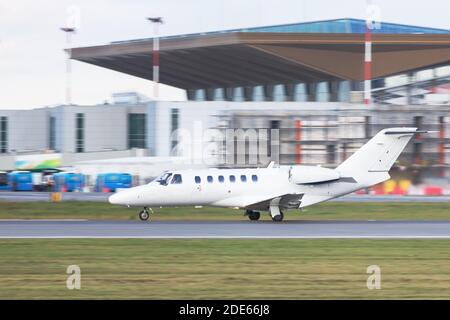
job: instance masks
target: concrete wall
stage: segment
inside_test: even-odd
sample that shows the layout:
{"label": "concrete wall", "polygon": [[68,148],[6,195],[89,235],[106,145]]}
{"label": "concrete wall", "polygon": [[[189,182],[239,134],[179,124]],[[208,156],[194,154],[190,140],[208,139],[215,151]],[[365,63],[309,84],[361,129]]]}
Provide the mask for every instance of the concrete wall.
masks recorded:
{"label": "concrete wall", "polygon": [[[151,123],[148,127],[148,141],[154,141],[155,156],[179,156],[197,158],[202,157],[193,146],[197,137],[203,135],[203,130],[216,126],[217,120],[216,115],[222,110],[227,108],[228,102],[196,102],[191,101],[187,102],[158,102],[149,106],[150,111],[147,114],[153,114],[156,121],[152,121],[152,117],[148,117]],[[179,115],[179,130],[177,150],[172,152],[171,147],[171,115],[172,109],[178,109]]]}
{"label": "concrete wall", "polygon": [[143,156],[147,156],[146,150],[138,149],[127,149],[129,150],[111,151],[96,152],[74,153],[62,153],[62,162],[64,166],[72,166],[77,163],[83,161],[97,160],[110,159],[132,157]]}
{"label": "concrete wall", "polygon": [[15,156],[11,154],[0,154],[0,171],[10,170],[14,170],[15,168]]}
{"label": "concrete wall", "polygon": [[53,108],[45,108],[29,110],[0,110],[0,116],[4,116],[8,117],[8,150],[11,152],[17,152],[42,151],[49,149],[50,116],[54,116],[56,120],[56,137],[55,146],[57,151],[64,152],[75,152],[76,113],[83,113],[85,121],[84,126],[84,140],[85,152],[94,152],[110,150],[126,150],[128,146],[128,118],[127,113],[145,113],[147,108],[143,105],[114,105],[82,106],[60,106]]}
{"label": "concrete wall", "polygon": [[[52,108],[42,108],[30,110],[0,110],[0,116],[8,117],[8,153],[0,156],[0,169],[7,170],[14,170],[15,154],[37,154],[47,152],[50,148],[50,117],[55,117],[55,151],[63,153],[63,166],[69,166],[78,161],[132,156],[137,152],[133,150],[128,150],[128,113],[146,113],[146,107],[143,103],[138,105],[109,105],[87,106],[60,106]],[[84,153],[75,153],[76,127],[76,113],[83,113],[85,121],[84,126]]]}
{"label": "concrete wall", "polygon": [[44,150],[48,148],[48,108],[43,109],[25,110],[0,110],[0,117],[5,115],[8,119],[8,152],[27,150],[30,151]]}
{"label": "concrete wall", "polygon": [[94,152],[110,150],[126,150],[128,146],[128,113],[145,113],[146,109],[143,104],[139,106],[109,105],[105,106],[63,106],[55,108],[54,113],[57,117],[57,131],[56,135],[60,138],[58,147],[64,152],[75,152],[76,130],[76,114],[80,113],[84,114],[84,152]]}

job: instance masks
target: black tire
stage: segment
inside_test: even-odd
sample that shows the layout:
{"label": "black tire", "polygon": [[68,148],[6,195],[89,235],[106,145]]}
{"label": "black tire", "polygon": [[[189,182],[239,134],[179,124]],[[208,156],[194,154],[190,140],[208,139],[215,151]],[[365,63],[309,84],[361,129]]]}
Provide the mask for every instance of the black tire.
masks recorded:
{"label": "black tire", "polygon": [[281,211],[280,214],[273,217],[272,216],[272,221],[276,222],[280,222],[283,221],[284,215]]}
{"label": "black tire", "polygon": [[251,221],[256,221],[260,219],[260,212],[252,211],[248,213],[248,216]]}
{"label": "black tire", "polygon": [[148,211],[147,210],[143,210],[139,212],[139,219],[142,221],[146,221],[148,220],[150,215]]}

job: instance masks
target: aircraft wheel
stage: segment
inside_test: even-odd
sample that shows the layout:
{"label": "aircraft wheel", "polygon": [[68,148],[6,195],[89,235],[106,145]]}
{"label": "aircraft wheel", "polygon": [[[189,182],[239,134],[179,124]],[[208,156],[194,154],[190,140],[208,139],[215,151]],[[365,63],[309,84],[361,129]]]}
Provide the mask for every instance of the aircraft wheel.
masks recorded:
{"label": "aircraft wheel", "polygon": [[260,212],[252,211],[251,210],[248,214],[249,219],[252,221],[256,221],[260,219]]}
{"label": "aircraft wheel", "polygon": [[273,221],[276,222],[281,222],[283,220],[284,216],[284,215],[281,211],[280,214],[273,217],[272,218]]}
{"label": "aircraft wheel", "polygon": [[142,221],[146,221],[148,220],[150,215],[148,211],[148,210],[145,209],[139,212],[139,219]]}

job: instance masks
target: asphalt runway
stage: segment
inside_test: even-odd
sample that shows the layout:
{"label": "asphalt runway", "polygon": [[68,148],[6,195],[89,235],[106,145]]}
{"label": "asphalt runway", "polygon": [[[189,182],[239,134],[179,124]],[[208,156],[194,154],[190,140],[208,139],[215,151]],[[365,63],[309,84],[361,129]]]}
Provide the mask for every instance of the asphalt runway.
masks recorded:
{"label": "asphalt runway", "polygon": [[[387,195],[353,195],[353,194],[330,200],[332,202],[450,202],[450,196],[409,196]],[[50,193],[46,192],[16,192],[0,191],[0,201],[20,202],[35,201],[50,201]],[[69,192],[67,193],[63,193],[62,198],[63,201],[83,201],[106,202],[111,193],[79,192]]]}
{"label": "asphalt runway", "polygon": [[165,238],[169,239],[184,238],[224,238],[248,239],[261,238],[290,238],[319,239],[334,238],[351,239],[355,238],[392,239],[416,239],[420,238],[441,239],[450,239],[450,221],[287,221],[280,223],[265,221],[254,222],[250,221],[217,221],[213,222],[201,221],[142,222],[138,221],[75,221],[61,220],[57,221],[33,220],[18,220],[14,221],[0,221],[0,238]]}

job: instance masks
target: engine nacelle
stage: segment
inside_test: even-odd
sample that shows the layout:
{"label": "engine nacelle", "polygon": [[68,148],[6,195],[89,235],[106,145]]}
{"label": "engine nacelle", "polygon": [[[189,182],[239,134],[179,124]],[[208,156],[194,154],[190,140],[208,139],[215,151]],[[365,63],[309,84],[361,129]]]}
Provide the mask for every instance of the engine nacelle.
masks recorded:
{"label": "engine nacelle", "polygon": [[317,183],[337,180],[340,178],[340,174],[335,170],[321,167],[307,166],[292,166],[289,171],[289,177],[290,181],[296,184],[304,184]]}

